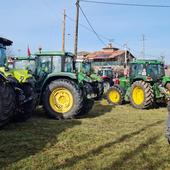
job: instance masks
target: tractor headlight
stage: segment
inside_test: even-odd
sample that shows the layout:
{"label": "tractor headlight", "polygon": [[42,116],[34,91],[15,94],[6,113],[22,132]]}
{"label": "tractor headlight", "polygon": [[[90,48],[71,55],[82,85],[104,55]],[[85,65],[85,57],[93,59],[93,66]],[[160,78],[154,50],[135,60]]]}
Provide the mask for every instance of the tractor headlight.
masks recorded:
{"label": "tractor headlight", "polygon": [[148,76],[146,78],[147,81],[152,81],[153,80],[152,77]]}

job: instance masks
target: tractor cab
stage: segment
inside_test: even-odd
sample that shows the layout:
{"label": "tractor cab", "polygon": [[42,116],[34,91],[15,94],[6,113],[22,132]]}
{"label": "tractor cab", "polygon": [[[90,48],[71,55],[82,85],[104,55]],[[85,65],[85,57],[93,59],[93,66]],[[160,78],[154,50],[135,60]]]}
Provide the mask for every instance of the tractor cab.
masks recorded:
{"label": "tractor cab", "polygon": [[93,71],[91,61],[90,61],[86,59],[76,59],[76,68],[77,72],[81,72],[89,76],[91,74],[92,74]]}
{"label": "tractor cab", "polygon": [[36,69],[36,73],[39,74],[42,72],[48,74],[53,72],[57,73],[58,72],[69,72],[73,73],[74,71],[74,55],[72,53],[60,52],[55,51],[51,52],[50,51],[46,52],[45,51],[41,52],[35,53],[36,65],[37,63]]}
{"label": "tractor cab", "polygon": [[104,93],[106,93],[109,88],[114,84],[113,80],[115,77],[115,76],[111,67],[103,67],[98,70],[98,74],[102,79],[104,83]]}
{"label": "tractor cab", "polygon": [[131,81],[133,81],[135,79],[141,79],[145,81],[155,81],[160,80],[164,75],[165,77],[165,74],[164,63],[160,61],[156,60],[137,60],[130,63],[130,69],[129,76]]}
{"label": "tractor cab", "polygon": [[72,53],[59,51],[41,51],[40,49],[40,51],[34,54],[36,66],[34,75],[39,82],[44,81],[44,80],[48,75],[53,73],[57,74],[68,73],[75,73],[74,55]]}
{"label": "tractor cab", "polygon": [[6,61],[6,46],[11,46],[13,42],[4,38],[0,37],[0,67],[3,67],[5,65]]}
{"label": "tractor cab", "polygon": [[99,75],[104,79],[113,79],[114,76],[113,71],[111,67],[102,67],[102,68],[98,70],[98,75]]}
{"label": "tractor cab", "polygon": [[35,62],[35,58],[31,57],[28,58],[27,56],[25,57],[13,57],[8,59],[8,67],[11,69],[26,70],[27,70],[32,74],[36,73],[35,72],[36,65]]}

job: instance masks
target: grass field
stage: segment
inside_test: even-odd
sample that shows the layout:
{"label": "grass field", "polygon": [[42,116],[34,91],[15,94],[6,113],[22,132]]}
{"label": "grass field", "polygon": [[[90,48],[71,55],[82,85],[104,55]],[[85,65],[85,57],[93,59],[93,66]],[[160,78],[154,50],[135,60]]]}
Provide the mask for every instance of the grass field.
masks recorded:
{"label": "grass field", "polygon": [[29,170],[33,169],[40,170],[66,169],[70,170],[85,169],[91,170],[100,169],[110,169],[114,170],[119,169],[142,169],[146,170],[163,169],[170,169],[170,147],[167,143],[165,136],[165,122],[167,115],[166,108],[162,108],[149,110],[138,110],[134,109],[128,105],[113,107],[109,105],[103,100],[101,103],[96,103],[94,109],[87,115],[76,120],[58,121],[47,119],[42,111],[38,110],[35,116],[27,122],[8,125],[5,129],[0,131],[0,169],[20,169]]}

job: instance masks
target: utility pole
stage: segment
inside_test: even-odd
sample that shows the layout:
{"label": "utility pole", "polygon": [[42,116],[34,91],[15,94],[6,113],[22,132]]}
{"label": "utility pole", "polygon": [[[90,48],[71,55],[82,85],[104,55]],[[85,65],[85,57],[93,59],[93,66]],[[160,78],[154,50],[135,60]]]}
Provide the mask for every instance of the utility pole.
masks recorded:
{"label": "utility pole", "polygon": [[78,43],[78,33],[79,19],[79,4],[80,0],[76,0],[76,22],[75,31],[75,35],[74,48],[74,53],[77,58]]}
{"label": "utility pole", "polygon": [[142,51],[141,52],[143,60],[145,57],[145,41],[146,39],[144,33],[142,36]]}
{"label": "utility pole", "polygon": [[64,12],[63,25],[62,38],[62,51],[65,51],[65,38],[66,24],[66,10],[64,8]]}
{"label": "utility pole", "polygon": [[127,43],[124,44],[125,50],[125,67],[127,67]]}

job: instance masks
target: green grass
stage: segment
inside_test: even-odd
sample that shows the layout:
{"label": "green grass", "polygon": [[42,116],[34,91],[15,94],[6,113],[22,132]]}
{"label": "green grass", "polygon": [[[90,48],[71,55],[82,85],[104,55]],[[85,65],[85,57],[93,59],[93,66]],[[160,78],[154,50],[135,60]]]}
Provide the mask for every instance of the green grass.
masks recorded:
{"label": "green grass", "polygon": [[22,169],[27,170],[34,169],[38,170],[55,169],[81,170],[86,169],[90,170],[101,169],[109,169],[113,170],[120,169],[140,169],[149,170],[160,169],[170,169],[170,148],[165,137],[165,126],[167,114],[166,108],[162,108],[149,110],[137,110],[128,105],[113,107],[109,105],[104,100],[101,102],[96,104],[93,110],[87,115],[76,120],[58,121],[47,119],[42,111],[38,109],[36,116],[24,123],[11,124],[0,131],[0,169],[12,169],[17,170]]}

